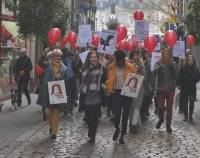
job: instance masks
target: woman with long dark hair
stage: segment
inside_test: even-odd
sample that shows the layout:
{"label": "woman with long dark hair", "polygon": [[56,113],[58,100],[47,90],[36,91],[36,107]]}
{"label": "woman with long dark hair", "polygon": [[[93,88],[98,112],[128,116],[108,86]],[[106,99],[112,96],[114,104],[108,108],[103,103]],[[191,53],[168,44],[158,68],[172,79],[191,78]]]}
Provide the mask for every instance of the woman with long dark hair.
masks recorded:
{"label": "woman with long dark hair", "polygon": [[[199,80],[199,70],[196,65],[194,57],[192,55],[188,55],[186,59],[186,64],[180,69],[179,82],[182,98],[183,109],[185,117],[184,116],[184,121],[187,121],[188,117],[188,110],[189,112],[189,119],[192,123],[193,119],[193,116],[192,118],[194,108],[195,94],[196,88],[196,84]],[[189,103],[189,111],[188,108],[188,101]]]}
{"label": "woman with long dark hair", "polygon": [[98,55],[96,51],[95,49],[91,50],[87,56],[85,63],[83,66],[82,70],[81,87],[81,93],[85,94],[84,95],[84,100],[83,102],[85,106],[85,111],[88,127],[88,131],[89,143],[93,143],[95,142],[96,132],[98,124],[98,119],[100,107],[101,102],[102,103],[100,91],[101,91],[101,81],[102,83],[105,79],[105,75],[103,73],[103,69],[101,65],[98,60]]}
{"label": "woman with long dark hair", "polygon": [[114,54],[115,58],[113,62],[109,65],[108,70],[108,79],[106,83],[107,89],[108,92],[111,93],[112,101],[112,110],[115,117],[114,120],[115,131],[113,135],[113,140],[116,141],[120,133],[120,127],[119,127],[121,120],[121,116],[122,118],[122,122],[121,135],[119,141],[120,144],[124,144],[124,135],[126,134],[127,128],[128,119],[130,107],[132,100],[131,98],[124,96],[121,95],[121,91],[124,85],[129,73],[135,73],[136,69],[133,64],[129,63],[126,61],[125,56],[125,52],[121,50],[116,50]]}

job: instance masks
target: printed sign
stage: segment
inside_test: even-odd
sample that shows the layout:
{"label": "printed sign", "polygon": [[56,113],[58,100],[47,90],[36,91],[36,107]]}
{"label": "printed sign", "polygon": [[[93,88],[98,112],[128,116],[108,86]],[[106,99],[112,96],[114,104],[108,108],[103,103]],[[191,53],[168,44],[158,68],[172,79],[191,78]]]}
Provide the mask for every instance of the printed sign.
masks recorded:
{"label": "printed sign", "polygon": [[98,48],[98,50],[96,51],[103,53],[109,54],[113,54],[115,50],[117,35],[116,31],[111,30],[107,30],[103,29],[100,35],[100,42]]}
{"label": "printed sign", "polygon": [[85,51],[79,54],[79,56],[83,64],[85,63],[87,56],[89,52],[89,50],[88,50],[86,51]]}
{"label": "printed sign", "polygon": [[80,47],[85,47],[88,42],[89,44],[92,40],[92,36],[91,25],[79,25],[79,30],[78,34],[77,45]]}
{"label": "printed sign", "polygon": [[152,52],[154,53],[152,53],[151,62],[151,71],[154,71],[156,62],[159,61],[161,57],[161,53]]}
{"label": "printed sign", "polygon": [[185,42],[183,41],[177,41],[173,49],[173,57],[185,58]]}
{"label": "printed sign", "polygon": [[49,98],[50,104],[58,104],[67,103],[67,97],[66,93],[65,84],[64,80],[60,80],[58,81],[54,81],[48,82],[48,88]]}
{"label": "printed sign", "polygon": [[149,22],[147,21],[136,21],[135,24],[135,38],[138,40],[144,40],[144,39],[149,33]]}
{"label": "printed sign", "polygon": [[141,88],[141,86],[143,82],[144,76],[139,75],[131,73],[129,73],[128,76],[127,81],[126,79],[125,84],[121,92],[121,95],[134,98],[137,98],[139,92]]}

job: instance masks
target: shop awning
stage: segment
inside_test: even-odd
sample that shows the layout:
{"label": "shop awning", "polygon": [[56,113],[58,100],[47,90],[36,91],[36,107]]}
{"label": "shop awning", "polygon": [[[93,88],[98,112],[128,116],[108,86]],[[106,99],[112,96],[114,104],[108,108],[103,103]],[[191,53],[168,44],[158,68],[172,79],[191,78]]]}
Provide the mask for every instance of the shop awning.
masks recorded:
{"label": "shop awning", "polygon": [[19,36],[18,35],[18,25],[17,27],[16,22],[6,21],[2,21],[2,25],[5,26],[5,27],[8,31],[9,32],[15,37]]}

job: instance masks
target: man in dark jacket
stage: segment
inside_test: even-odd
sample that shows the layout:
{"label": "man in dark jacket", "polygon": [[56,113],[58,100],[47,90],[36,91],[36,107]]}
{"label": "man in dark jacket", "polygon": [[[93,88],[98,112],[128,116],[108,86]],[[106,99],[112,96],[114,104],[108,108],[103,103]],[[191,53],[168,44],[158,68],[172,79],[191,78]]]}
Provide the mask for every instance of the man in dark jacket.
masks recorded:
{"label": "man in dark jacket", "polygon": [[32,69],[32,63],[30,59],[26,54],[26,49],[24,48],[23,47],[20,51],[20,56],[16,61],[14,68],[14,72],[15,80],[17,84],[18,92],[18,106],[21,106],[22,99],[21,101],[22,93],[23,91],[25,95],[26,95],[28,103],[29,106],[31,104],[31,100],[30,95],[28,90],[28,86],[30,78],[30,72]]}
{"label": "man in dark jacket", "polygon": [[[186,64],[180,69],[179,82],[180,90],[181,90],[183,109],[185,117],[184,116],[184,121],[187,121],[188,117],[188,110],[189,112],[189,119],[192,123],[193,120],[192,115],[193,115],[194,105],[196,89],[196,85],[200,78],[199,77],[199,70],[196,65],[195,62],[194,58],[192,55],[188,55],[186,59]],[[188,108],[188,102],[189,104],[189,111]]]}

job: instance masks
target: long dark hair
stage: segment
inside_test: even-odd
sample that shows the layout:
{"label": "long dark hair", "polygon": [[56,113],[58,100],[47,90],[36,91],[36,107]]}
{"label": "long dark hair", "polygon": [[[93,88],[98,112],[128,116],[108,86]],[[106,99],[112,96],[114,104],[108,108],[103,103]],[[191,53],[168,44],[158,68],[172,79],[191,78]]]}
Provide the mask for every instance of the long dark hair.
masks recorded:
{"label": "long dark hair", "polygon": [[90,58],[92,54],[95,54],[97,56],[97,60],[99,60],[99,57],[97,51],[95,49],[91,49],[86,58],[86,60],[82,67],[82,69],[83,71],[89,68],[91,63],[90,62]]}
{"label": "long dark hair", "polygon": [[133,77],[131,78],[130,78],[126,86],[129,86],[130,82],[132,82],[132,80],[135,80],[136,82],[134,88],[137,88],[138,80],[137,78]]}
{"label": "long dark hair", "polygon": [[118,67],[122,67],[120,68],[125,67],[125,59],[126,55],[124,51],[119,49],[115,51],[114,54],[116,62],[116,66]]}
{"label": "long dark hair", "polygon": [[187,55],[186,58],[186,64],[188,65],[189,56],[190,57],[193,59],[193,63],[192,66],[196,67],[196,63],[195,59],[193,55]]}

